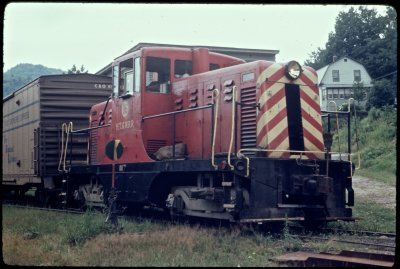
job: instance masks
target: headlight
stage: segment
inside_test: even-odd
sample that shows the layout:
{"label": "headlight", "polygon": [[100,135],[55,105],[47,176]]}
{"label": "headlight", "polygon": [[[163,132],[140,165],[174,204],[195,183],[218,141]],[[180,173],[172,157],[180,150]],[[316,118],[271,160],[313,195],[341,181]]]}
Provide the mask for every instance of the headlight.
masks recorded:
{"label": "headlight", "polygon": [[299,63],[295,61],[291,61],[287,63],[286,68],[286,75],[290,80],[294,80],[300,77],[302,71],[301,67]]}

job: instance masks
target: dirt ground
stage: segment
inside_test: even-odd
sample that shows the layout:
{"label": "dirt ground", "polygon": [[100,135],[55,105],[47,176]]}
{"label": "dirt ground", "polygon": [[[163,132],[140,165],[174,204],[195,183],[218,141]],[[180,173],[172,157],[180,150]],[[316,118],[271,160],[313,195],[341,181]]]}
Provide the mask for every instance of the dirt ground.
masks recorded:
{"label": "dirt ground", "polygon": [[385,184],[372,179],[360,176],[353,176],[352,186],[355,193],[355,201],[357,202],[358,199],[363,200],[373,201],[384,206],[385,207],[393,209],[396,209],[396,187],[389,186]]}

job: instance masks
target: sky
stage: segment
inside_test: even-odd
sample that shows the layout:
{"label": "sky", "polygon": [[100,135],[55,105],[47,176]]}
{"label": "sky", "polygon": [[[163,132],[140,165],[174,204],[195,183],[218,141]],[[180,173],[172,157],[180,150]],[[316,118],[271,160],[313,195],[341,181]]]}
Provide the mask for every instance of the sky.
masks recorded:
{"label": "sky", "polygon": [[[310,58],[310,54],[320,48],[325,48],[329,33],[334,31],[336,16],[342,11],[347,12],[351,6],[347,5],[314,5],[310,4],[292,5],[232,4],[149,4],[77,3],[9,3],[4,10],[3,45],[3,72],[20,63],[40,64],[48,67],[68,70],[75,64],[78,68],[82,65],[91,73],[97,72],[138,43],[155,43],[185,45],[196,45],[275,50],[279,50],[275,61],[280,62],[296,60],[301,63]],[[368,7],[377,9],[380,14],[385,15],[385,6],[368,5]]]}

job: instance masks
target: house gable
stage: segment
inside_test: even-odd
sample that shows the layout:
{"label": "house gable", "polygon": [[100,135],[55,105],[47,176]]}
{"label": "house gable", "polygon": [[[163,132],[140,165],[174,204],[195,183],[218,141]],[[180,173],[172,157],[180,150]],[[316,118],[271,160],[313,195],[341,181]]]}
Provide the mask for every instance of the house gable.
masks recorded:
{"label": "house gable", "polygon": [[[352,86],[356,82],[355,77],[354,70],[359,70],[361,78],[360,83],[363,83],[364,87],[371,87],[371,78],[368,73],[364,66],[358,62],[348,57],[343,57],[329,65],[317,70],[319,77],[319,84],[324,85],[328,87],[334,86],[341,87],[348,87]],[[338,70],[339,81],[333,81],[333,70]],[[321,78],[320,73],[324,73]]]}

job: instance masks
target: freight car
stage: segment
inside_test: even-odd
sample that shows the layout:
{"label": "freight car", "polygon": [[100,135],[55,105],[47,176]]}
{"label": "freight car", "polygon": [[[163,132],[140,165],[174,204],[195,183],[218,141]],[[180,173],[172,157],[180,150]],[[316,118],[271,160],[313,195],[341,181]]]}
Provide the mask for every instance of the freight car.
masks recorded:
{"label": "freight car", "polygon": [[[194,49],[145,47],[116,59],[113,64],[113,96],[90,109],[90,127],[72,131],[72,135],[89,134],[88,164],[76,165],[67,162],[66,185],[67,201],[101,206],[115,200],[118,205],[137,209],[146,206],[162,208],[174,216],[191,216],[226,220],[234,222],[261,223],[274,221],[297,220],[307,223],[337,220],[353,220],[351,207],[354,203],[354,193],[352,187],[353,166],[350,153],[346,159],[332,160],[330,149],[331,134],[324,133],[320,108],[316,71],[293,60],[283,64],[261,60],[247,63],[242,60],[225,55],[210,52],[202,48]],[[69,148],[65,147],[64,152],[68,154]],[[73,142],[68,147],[76,148]]]}
{"label": "freight car", "polygon": [[[62,188],[62,168],[59,163],[62,144],[61,130],[63,122],[68,121],[76,128],[84,128],[88,126],[88,116],[91,106],[106,99],[112,93],[111,79],[108,77],[89,74],[64,74],[62,75],[53,75],[41,76],[3,99],[3,144],[2,187],[3,191],[12,191],[22,194],[31,188],[36,188],[36,194],[40,197],[48,199],[53,194],[57,196]],[[73,151],[69,153],[73,160],[73,164],[86,163],[87,138],[81,136],[72,141],[75,146]]]}

